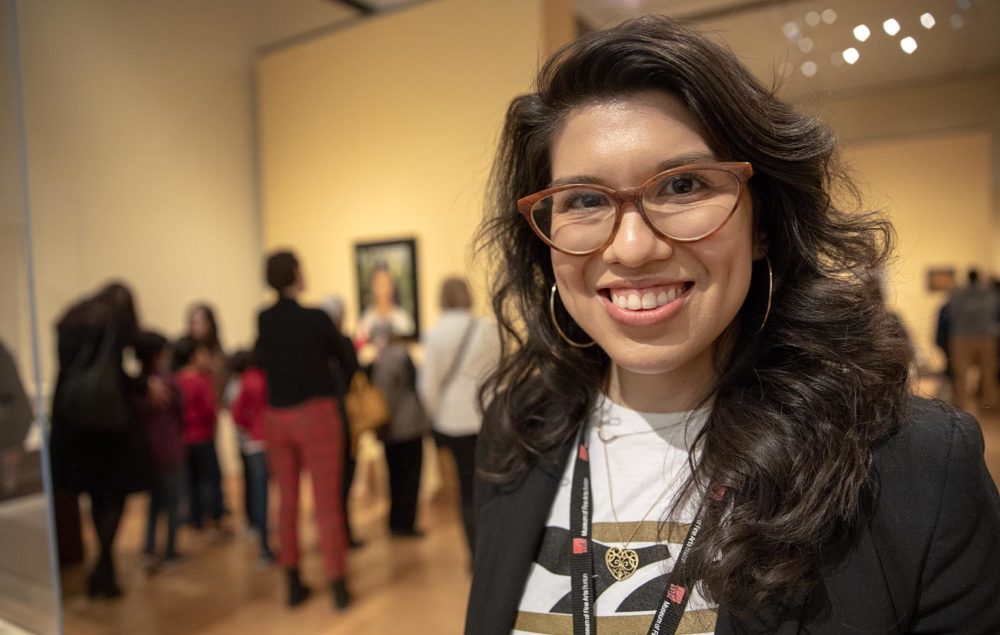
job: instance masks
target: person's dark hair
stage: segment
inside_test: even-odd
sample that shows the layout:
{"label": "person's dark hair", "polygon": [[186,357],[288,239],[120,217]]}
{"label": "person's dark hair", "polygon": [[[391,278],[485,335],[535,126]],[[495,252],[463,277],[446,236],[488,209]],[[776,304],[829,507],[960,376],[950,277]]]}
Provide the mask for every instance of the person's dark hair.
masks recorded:
{"label": "person's dark hair", "polygon": [[155,369],[155,365],[158,357],[169,345],[169,341],[161,334],[156,331],[142,331],[137,335],[134,346],[135,354],[142,367],[142,374],[147,375],[152,374]]}
{"label": "person's dark hair", "polygon": [[202,313],[204,316],[209,326],[209,333],[207,339],[199,341],[206,345],[211,351],[216,352],[221,351],[222,347],[217,322],[214,311],[210,305],[206,303],[196,303],[191,306],[188,311],[187,316],[188,335],[194,337],[190,327],[192,319],[196,313]]}
{"label": "person's dark hair", "polygon": [[969,270],[967,275],[969,286],[977,286],[980,276],[978,269],[972,266]]}
{"label": "person's dark hair", "polygon": [[249,368],[259,365],[254,351],[250,350],[240,350],[233,354],[229,361],[229,365],[233,373],[240,374]]}
{"label": "person's dark hair", "polygon": [[267,258],[266,265],[266,282],[273,289],[280,293],[295,283],[297,274],[299,267],[299,263],[295,255],[290,251],[279,251],[272,254]]}
{"label": "person's dark hair", "polygon": [[443,283],[441,288],[440,305],[442,309],[470,309],[472,306],[472,296],[468,285],[465,279],[460,277],[448,277]]}
{"label": "person's dark hair", "polygon": [[107,284],[98,291],[93,298],[94,302],[108,311],[109,317],[116,327],[118,340],[126,344],[132,344],[140,329],[138,314],[136,309],[134,297],[128,286],[121,282],[112,282]]}
{"label": "person's dark hair", "polygon": [[[646,16],[588,35],[562,49],[538,72],[536,92],[516,97],[509,107],[489,187],[490,212],[477,233],[477,252],[495,265],[492,293],[505,353],[479,396],[485,411],[484,429],[492,448],[482,475],[505,483],[519,478],[542,453],[567,443],[595,406],[611,361],[599,347],[573,349],[554,330],[548,312],[548,293],[554,281],[549,250],[517,212],[516,200],[550,184],[550,144],[571,109],[651,90],[668,92],[685,103],[720,161],[750,161],[755,173],[749,184],[757,235],[763,236],[774,273],[773,305],[764,329],[757,334],[768,292],[768,272],[763,259],[755,264],[748,298],[718,351],[712,412],[697,438],[688,488],[724,485],[728,492],[725,516],[714,506],[688,564],[710,597],[724,602],[742,617],[762,619],[779,607],[799,605],[816,587],[821,553],[859,520],[869,493],[873,445],[900,427],[907,406],[908,350],[882,300],[876,273],[891,255],[892,227],[880,214],[843,209],[831,200],[831,191],[861,207],[859,194],[840,163],[832,130],[816,119],[802,115],[765,88],[728,51],[676,21],[660,16]],[[560,306],[558,317],[569,337],[580,342],[590,339]]]}
{"label": "person's dark hair", "polygon": [[175,341],[172,348],[173,353],[172,358],[172,367],[175,372],[190,364],[196,351],[200,349],[208,350],[207,345],[189,336],[184,336]]}

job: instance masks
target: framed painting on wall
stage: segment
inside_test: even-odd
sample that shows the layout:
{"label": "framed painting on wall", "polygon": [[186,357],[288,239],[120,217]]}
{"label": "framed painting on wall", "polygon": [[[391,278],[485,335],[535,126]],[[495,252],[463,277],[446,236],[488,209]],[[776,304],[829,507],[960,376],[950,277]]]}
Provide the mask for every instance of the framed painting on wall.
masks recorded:
{"label": "framed painting on wall", "polygon": [[927,287],[928,291],[951,291],[955,286],[956,279],[955,268],[948,266],[944,267],[930,267],[927,272]]}
{"label": "framed painting on wall", "polygon": [[390,241],[355,243],[355,264],[360,312],[355,337],[362,344],[368,342],[372,328],[380,322],[391,325],[393,334],[409,339],[417,339],[420,333],[419,324],[418,288],[416,239],[410,238]]}

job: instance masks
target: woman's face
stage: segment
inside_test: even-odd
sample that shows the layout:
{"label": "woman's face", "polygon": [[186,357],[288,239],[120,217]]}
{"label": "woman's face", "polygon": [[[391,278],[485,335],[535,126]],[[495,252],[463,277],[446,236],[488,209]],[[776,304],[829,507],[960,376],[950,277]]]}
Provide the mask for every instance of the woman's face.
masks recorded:
{"label": "woman's face", "polygon": [[371,279],[371,289],[374,300],[378,304],[392,304],[395,287],[393,279],[390,273],[381,269],[374,272]]}
{"label": "woman's face", "polygon": [[199,308],[191,312],[189,320],[189,332],[191,337],[198,341],[205,341],[210,337],[211,329],[211,325],[204,310]]}
{"label": "woman's face", "polygon": [[[734,215],[718,232],[698,242],[683,244],[656,237],[632,203],[627,204],[620,226],[612,243],[602,251],[586,256],[570,256],[551,250],[551,257],[561,301],[574,319],[613,360],[610,397],[642,410],[668,410],[692,407],[714,380],[713,359],[714,345],[734,319],[748,292],[754,248],[751,199],[745,192]],[[632,188],[666,168],[692,163],[718,161],[702,135],[696,122],[679,99],[656,90],[572,109],[550,148],[553,181],[590,182],[617,189]],[[636,308],[644,304],[656,303],[655,308]]]}

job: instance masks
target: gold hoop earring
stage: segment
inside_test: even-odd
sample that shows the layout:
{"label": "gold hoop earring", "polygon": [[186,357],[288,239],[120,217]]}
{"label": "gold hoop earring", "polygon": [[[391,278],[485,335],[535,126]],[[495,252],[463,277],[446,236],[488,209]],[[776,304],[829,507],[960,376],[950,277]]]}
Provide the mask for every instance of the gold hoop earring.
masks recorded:
{"label": "gold hoop earring", "polygon": [[597,343],[593,340],[588,343],[579,343],[572,340],[566,335],[559,325],[555,313],[555,300],[557,289],[557,283],[554,283],[551,288],[549,302],[549,310],[550,318],[555,329],[559,336],[567,343],[574,348],[583,349],[594,346]]}
{"label": "gold hoop earring", "polygon": [[768,270],[768,294],[767,303],[763,320],[759,328],[754,332],[754,336],[760,334],[763,330],[766,324],[772,307],[773,285],[773,271],[771,263],[767,255],[765,253],[764,258],[766,262]]}

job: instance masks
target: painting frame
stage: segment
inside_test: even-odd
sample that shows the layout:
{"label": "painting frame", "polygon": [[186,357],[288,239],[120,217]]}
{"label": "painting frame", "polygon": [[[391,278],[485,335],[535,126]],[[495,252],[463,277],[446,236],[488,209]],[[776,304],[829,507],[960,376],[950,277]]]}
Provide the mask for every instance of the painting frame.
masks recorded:
{"label": "painting frame", "polygon": [[927,291],[932,292],[948,292],[955,288],[957,284],[957,275],[954,266],[933,266],[927,268]]}
{"label": "painting frame", "polygon": [[[393,325],[394,334],[408,341],[417,341],[420,336],[419,286],[417,241],[415,236],[388,240],[355,242],[354,247],[354,268],[357,287],[358,319],[355,337],[362,345],[369,340],[371,328],[376,322],[386,321]],[[392,308],[386,306],[386,279],[392,281]],[[380,276],[373,286],[373,279],[378,271],[388,272],[388,277]],[[381,303],[377,303],[376,296],[381,297]]]}

